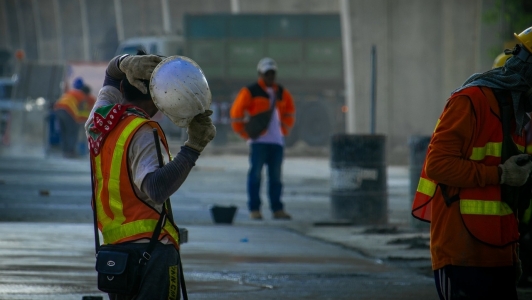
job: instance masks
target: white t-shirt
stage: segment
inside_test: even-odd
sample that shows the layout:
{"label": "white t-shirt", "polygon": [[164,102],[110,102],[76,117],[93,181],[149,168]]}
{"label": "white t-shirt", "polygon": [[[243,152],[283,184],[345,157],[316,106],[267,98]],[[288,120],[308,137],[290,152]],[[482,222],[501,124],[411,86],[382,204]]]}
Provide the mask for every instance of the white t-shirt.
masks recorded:
{"label": "white t-shirt", "polygon": [[[281,123],[278,108],[274,105],[274,110],[271,117],[267,130],[263,135],[254,140],[251,140],[251,143],[266,143],[273,144],[284,145],[284,140],[283,135],[281,129]],[[269,96],[270,100],[270,105],[272,105],[277,99],[275,91],[272,87],[267,87],[266,90]]]}

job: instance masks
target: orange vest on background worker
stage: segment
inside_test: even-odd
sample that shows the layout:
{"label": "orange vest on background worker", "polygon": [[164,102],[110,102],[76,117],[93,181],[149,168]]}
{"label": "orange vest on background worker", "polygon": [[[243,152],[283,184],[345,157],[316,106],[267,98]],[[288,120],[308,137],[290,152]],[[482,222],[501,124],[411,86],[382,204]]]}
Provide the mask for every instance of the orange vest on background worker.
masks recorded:
{"label": "orange vest on background worker", "polygon": [[[238,134],[245,139],[249,138],[249,137],[245,130],[246,114],[249,116],[253,116],[269,110],[271,106],[269,95],[266,92],[266,86],[263,79],[259,79],[258,82],[242,89],[237,96],[230,111],[231,123],[234,132]],[[276,107],[278,109],[281,125],[281,132],[285,137],[289,131],[293,126],[295,121],[295,108],[291,94],[280,85],[274,84],[273,88],[277,96]]]}
{"label": "orange vest on background worker", "polygon": [[[167,140],[160,126],[155,122],[136,116],[128,116],[117,124],[103,141],[101,148],[97,155],[91,154],[91,161],[94,179],[94,191],[98,222],[98,226],[103,236],[105,244],[114,244],[143,239],[150,239],[160,216],[158,212],[140,199],[136,195],[132,180],[129,175],[128,150],[132,137],[142,125],[148,124],[157,130],[169,157]],[[179,248],[177,226],[167,218],[161,231],[159,239],[167,236],[177,249]]]}
{"label": "orange vest on background worker", "polygon": [[[500,247],[517,242],[519,238],[517,217],[508,204],[501,199],[501,185],[487,185],[483,187],[460,188],[458,196],[460,211],[464,225],[470,234],[480,241],[489,245]],[[475,112],[476,128],[481,128],[478,135],[474,138],[472,148],[463,158],[489,166],[498,166],[501,162],[503,134],[500,117],[491,110],[489,101],[479,87],[465,89],[452,96],[468,96]],[[443,201],[446,196],[450,198],[456,195],[443,195],[441,185],[427,177],[424,164],[416,193],[413,201],[412,212],[413,216],[424,221],[430,222],[432,218],[432,200]],[[525,139],[524,132],[520,135],[516,135],[512,129],[513,141],[522,153],[525,149]]]}
{"label": "orange vest on background worker", "polygon": [[78,107],[79,109],[79,115],[78,119],[84,124],[87,120],[94,105],[96,101],[95,97],[92,95],[88,94],[83,102],[82,101]]}
{"label": "orange vest on background worker", "polygon": [[[54,105],[54,110],[62,109],[68,112],[76,122],[81,123],[85,122],[87,120],[88,114],[84,114],[82,110],[80,110],[83,103],[87,102],[87,96],[82,90],[73,89],[62,95],[62,96]],[[88,111],[90,112],[90,108]]]}

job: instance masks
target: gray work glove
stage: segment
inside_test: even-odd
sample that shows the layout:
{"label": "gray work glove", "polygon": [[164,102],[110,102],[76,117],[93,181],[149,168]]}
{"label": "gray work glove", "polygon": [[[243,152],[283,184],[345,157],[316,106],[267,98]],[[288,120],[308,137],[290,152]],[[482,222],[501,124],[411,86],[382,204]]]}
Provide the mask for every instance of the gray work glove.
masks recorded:
{"label": "gray work glove", "polygon": [[195,116],[189,124],[187,131],[188,135],[188,139],[185,143],[185,145],[199,152],[201,152],[210,141],[215,137],[216,133],[216,128],[213,124],[211,119],[209,116],[213,114],[212,110],[207,110],[203,113],[199,114]]}
{"label": "gray work glove", "polygon": [[141,80],[150,80],[152,72],[155,68],[162,60],[162,58],[156,55],[129,55],[121,60],[119,66],[120,70],[125,73],[127,78],[129,82],[143,93],[145,94],[148,92],[146,87]]}
{"label": "gray work glove", "polygon": [[[500,183],[516,187],[521,186],[525,184],[532,170],[532,161],[528,160],[529,154],[520,154],[509,157],[504,163],[499,165],[502,171]],[[521,166],[517,164],[517,160],[526,160],[526,163],[523,163]]]}

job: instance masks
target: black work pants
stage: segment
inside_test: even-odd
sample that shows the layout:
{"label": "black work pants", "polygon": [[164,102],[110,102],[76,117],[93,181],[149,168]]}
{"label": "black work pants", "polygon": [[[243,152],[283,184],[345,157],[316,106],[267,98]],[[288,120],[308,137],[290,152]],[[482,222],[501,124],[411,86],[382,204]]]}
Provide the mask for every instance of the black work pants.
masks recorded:
{"label": "black work pants", "polygon": [[517,300],[516,277],[516,272],[514,266],[502,267],[471,267],[447,265],[443,268],[434,271],[434,275],[438,294],[441,300]]}

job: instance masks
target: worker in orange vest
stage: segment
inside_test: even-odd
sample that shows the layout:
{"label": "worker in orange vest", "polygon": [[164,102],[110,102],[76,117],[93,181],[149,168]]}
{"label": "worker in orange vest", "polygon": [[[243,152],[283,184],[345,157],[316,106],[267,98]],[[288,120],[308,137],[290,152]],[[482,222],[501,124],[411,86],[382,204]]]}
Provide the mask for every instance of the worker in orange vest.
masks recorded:
{"label": "worker in orange vest", "polygon": [[61,137],[61,146],[64,157],[70,158],[74,158],[78,156],[76,149],[76,147],[79,141],[79,132],[82,127],[82,124],[86,121],[93,104],[90,100],[87,90],[82,78],[76,78],[73,83],[72,88],[61,96],[59,100],[55,102],[53,109],[55,115],[59,121]]}
{"label": "worker in orange vest", "polygon": [[529,155],[532,151],[532,142],[526,138],[530,119],[528,113],[532,111],[532,26],[516,36],[521,43],[506,52],[513,55],[505,61],[503,68],[496,68],[481,74],[474,74],[460,87],[452,93],[435,127],[428,149],[412,208],[412,216],[431,223],[430,234],[430,248],[436,286],[440,299],[517,299],[516,284],[520,276],[521,269],[518,255],[519,219],[530,204],[532,162]]}
{"label": "worker in orange vest", "polygon": [[[97,101],[85,126],[89,142],[93,187],[93,207],[104,244],[135,252],[143,262],[137,265],[140,269],[140,278],[131,294],[120,294],[109,292],[109,299],[179,299],[179,239],[177,227],[173,220],[167,199],[183,184],[205,146],[214,138],[216,131],[210,117],[212,111],[208,109],[211,101],[210,91],[199,67],[189,59],[180,56],[163,60],[157,55],[124,55],[115,57],[109,62],[103,86],[98,95]],[[160,110],[174,122],[187,128],[188,138],[175,158],[172,159],[166,138],[159,124],[150,119]],[[117,287],[122,282],[104,277],[105,284]],[[168,163],[161,167],[159,163],[158,143],[164,154],[162,159]],[[155,66],[164,71],[171,69],[168,73],[156,77]],[[162,79],[165,84],[150,85],[152,81]],[[98,288],[107,292],[98,282]],[[158,134],[154,140],[154,128]],[[156,94],[158,102],[154,103]],[[162,227],[157,226],[161,221]]]}
{"label": "worker in orange vest", "polygon": [[241,89],[233,102],[230,112],[232,128],[239,136],[248,141],[250,148],[249,160],[250,164],[247,181],[248,205],[251,220],[262,220],[260,192],[262,168],[265,164],[268,168],[268,191],[270,207],[273,219],[287,220],[292,218],[285,210],[281,200],[282,192],[282,184],[281,171],[284,152],[284,137],[288,135],[295,122],[295,106],[291,93],[284,87],[276,83],[277,64],[272,58],[266,57],[260,60],[257,66],[258,80],[254,83]]}

